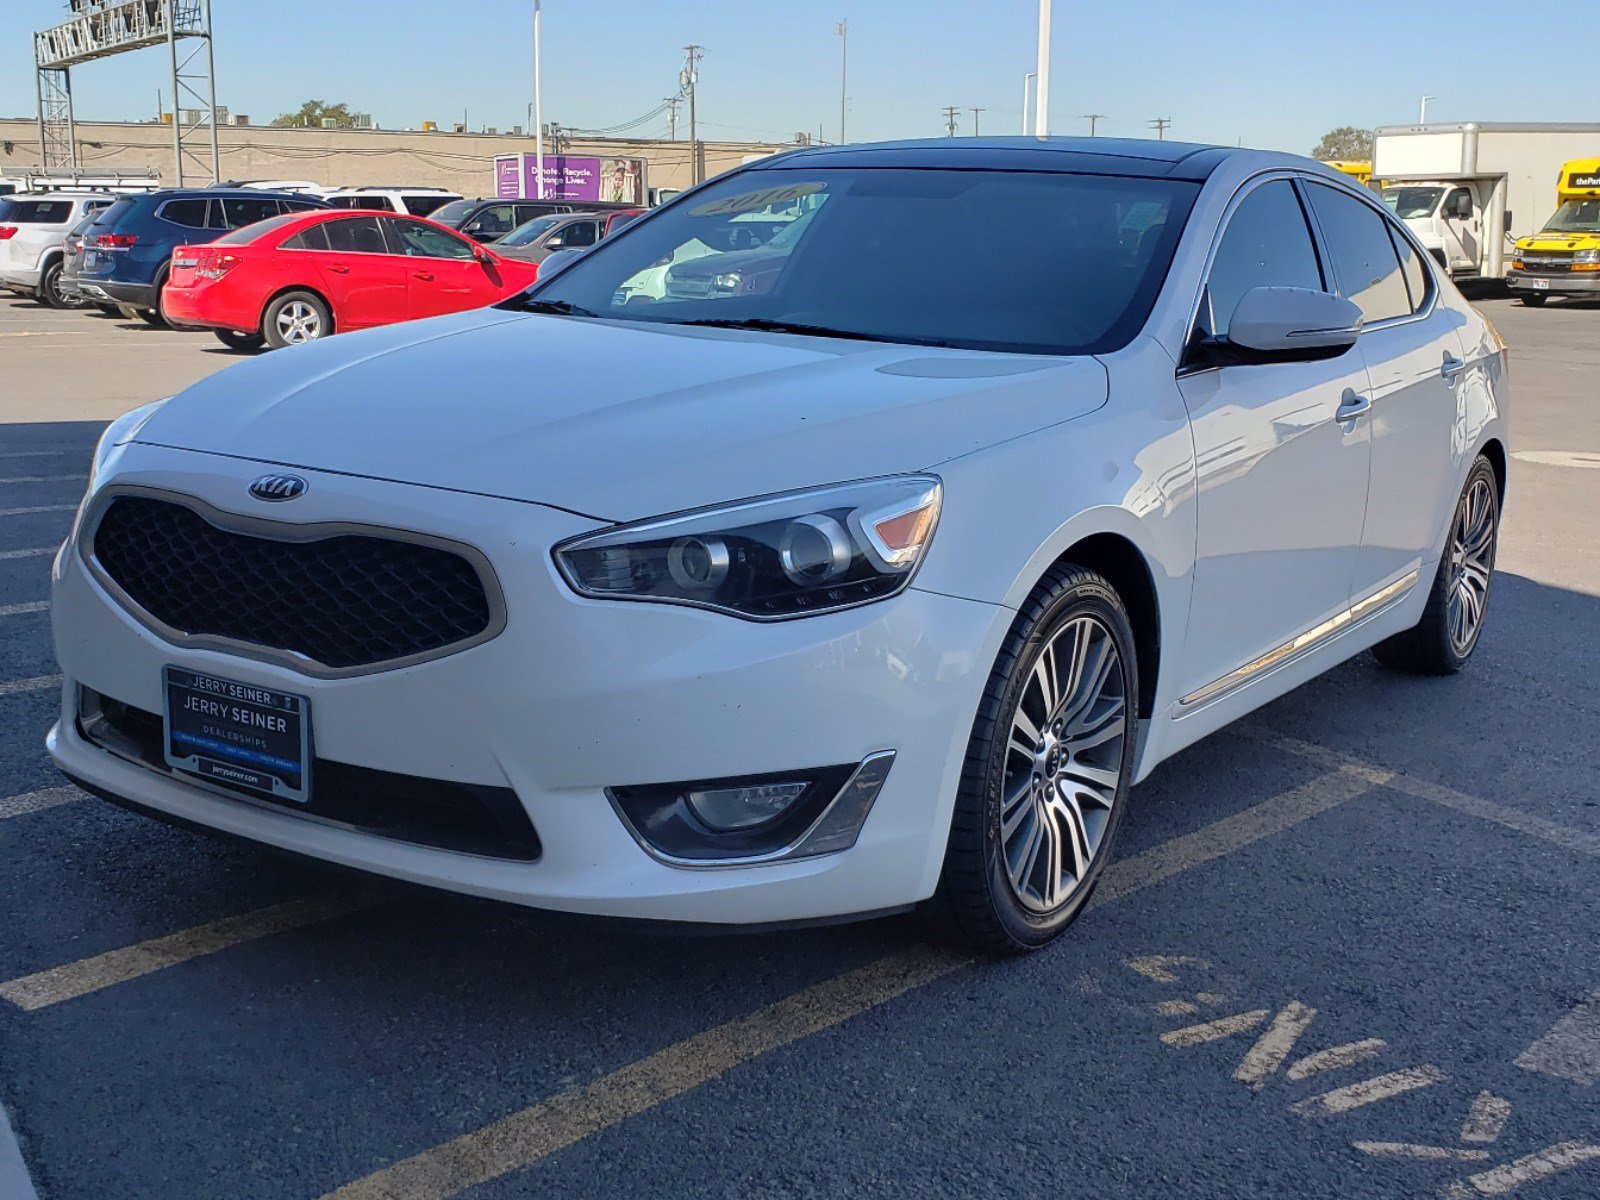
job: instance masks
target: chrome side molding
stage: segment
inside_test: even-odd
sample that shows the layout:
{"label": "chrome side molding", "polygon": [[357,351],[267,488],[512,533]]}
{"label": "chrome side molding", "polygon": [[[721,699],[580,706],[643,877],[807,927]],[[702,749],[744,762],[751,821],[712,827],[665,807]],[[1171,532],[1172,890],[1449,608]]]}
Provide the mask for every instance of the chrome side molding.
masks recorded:
{"label": "chrome side molding", "polygon": [[1235,690],[1264,672],[1287,662],[1312,649],[1344,629],[1375,614],[1400,598],[1414,586],[1420,575],[1419,570],[1413,570],[1403,577],[1360,600],[1347,609],[1291,640],[1178,700],[1179,708],[1191,708],[1219,698]]}

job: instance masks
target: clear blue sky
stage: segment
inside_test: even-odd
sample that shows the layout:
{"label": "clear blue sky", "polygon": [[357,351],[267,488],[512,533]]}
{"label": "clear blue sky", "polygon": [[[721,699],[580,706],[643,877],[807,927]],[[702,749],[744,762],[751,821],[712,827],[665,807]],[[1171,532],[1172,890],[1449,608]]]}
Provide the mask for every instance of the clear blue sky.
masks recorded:
{"label": "clear blue sky", "polygon": [[[1052,132],[1084,133],[1083,112],[1105,112],[1102,134],[1146,137],[1149,118],[1172,117],[1171,138],[1307,151],[1329,127],[1414,121],[1420,94],[1435,93],[1429,118],[1441,120],[1600,120],[1600,102],[1585,65],[1592,56],[1576,48],[1564,66],[1517,66],[1513,46],[1554,45],[1551,34],[1570,25],[1571,7],[1465,0],[1338,0],[1146,0],[1139,4],[1054,0]],[[941,135],[943,105],[962,106],[961,133],[972,132],[971,107],[981,107],[984,133],[1019,130],[1022,76],[1033,64],[1037,6],[1028,0],[545,0],[545,118],[588,129],[615,125],[645,113],[674,91],[685,43],[704,44],[699,105],[705,138],[786,139],[802,128],[838,136],[838,19],[849,20],[849,139]],[[417,127],[423,119],[507,128],[523,122],[530,93],[530,0],[213,0],[219,102],[262,123],[310,98],[348,102],[386,127]],[[74,91],[79,118],[149,118],[166,83],[164,47],[77,68]],[[67,18],[62,0],[6,0],[0,43],[0,116],[32,116],[35,108],[30,31]],[[665,136],[665,117],[640,132]]]}

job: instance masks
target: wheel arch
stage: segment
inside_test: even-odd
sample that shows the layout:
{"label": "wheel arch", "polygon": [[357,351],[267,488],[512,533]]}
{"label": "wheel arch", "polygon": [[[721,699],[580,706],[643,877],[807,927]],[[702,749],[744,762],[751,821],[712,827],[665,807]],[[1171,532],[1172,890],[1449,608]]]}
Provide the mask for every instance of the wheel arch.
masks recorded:
{"label": "wheel arch", "polygon": [[1499,501],[1503,507],[1507,490],[1508,464],[1506,451],[1502,442],[1497,437],[1490,437],[1480,449],[1480,454],[1488,459],[1496,477],[1496,485]]}
{"label": "wheel arch", "polygon": [[1159,599],[1150,565],[1145,555],[1133,541],[1122,534],[1107,531],[1090,534],[1076,541],[1063,552],[1052,565],[1070,563],[1095,571],[1107,579],[1123,601],[1134,635],[1139,681],[1139,717],[1147,719],[1152,717],[1159,679],[1162,638]]}
{"label": "wheel arch", "polygon": [[312,295],[324,305],[328,312],[331,325],[329,336],[339,331],[340,319],[330,298],[318,287],[301,283],[293,283],[278,287],[266,296],[261,305],[257,314],[255,332],[263,334],[266,312],[274,302],[285,295],[295,292],[302,292]]}

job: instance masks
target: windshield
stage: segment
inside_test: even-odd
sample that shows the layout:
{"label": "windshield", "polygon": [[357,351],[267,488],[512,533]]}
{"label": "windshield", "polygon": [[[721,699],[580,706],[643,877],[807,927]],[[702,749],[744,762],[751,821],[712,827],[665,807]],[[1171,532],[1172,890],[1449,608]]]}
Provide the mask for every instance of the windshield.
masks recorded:
{"label": "windshield", "polygon": [[915,344],[1057,354],[1100,353],[1127,343],[1150,310],[1196,192],[1195,184],[1166,180],[1007,171],[843,168],[811,171],[771,169],[734,174],[601,243],[517,303],[639,322],[743,326]]}
{"label": "windshield", "polygon": [[473,200],[457,199],[441,205],[430,214],[431,219],[443,224],[455,226],[481,203]]}
{"label": "windshield", "polygon": [[1383,190],[1383,202],[1402,220],[1431,216],[1445,190],[1439,187],[1396,187]]}
{"label": "windshield", "polygon": [[1565,200],[1545,226],[1543,232],[1554,233],[1600,233],[1600,198]]}
{"label": "windshield", "polygon": [[555,225],[566,218],[562,216],[545,216],[526,222],[501,239],[499,245],[509,247],[526,245],[545,235]]}

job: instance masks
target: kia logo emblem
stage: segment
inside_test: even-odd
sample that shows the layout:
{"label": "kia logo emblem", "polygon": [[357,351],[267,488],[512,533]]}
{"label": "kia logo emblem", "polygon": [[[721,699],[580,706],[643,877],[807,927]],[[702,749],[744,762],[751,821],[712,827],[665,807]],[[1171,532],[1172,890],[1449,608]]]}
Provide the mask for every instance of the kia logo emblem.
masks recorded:
{"label": "kia logo emblem", "polygon": [[248,490],[251,495],[260,500],[272,502],[293,500],[305,494],[309,486],[306,480],[295,475],[277,474],[263,476],[251,483]]}

